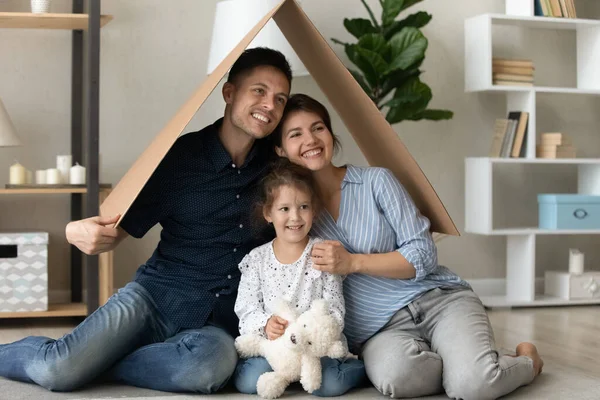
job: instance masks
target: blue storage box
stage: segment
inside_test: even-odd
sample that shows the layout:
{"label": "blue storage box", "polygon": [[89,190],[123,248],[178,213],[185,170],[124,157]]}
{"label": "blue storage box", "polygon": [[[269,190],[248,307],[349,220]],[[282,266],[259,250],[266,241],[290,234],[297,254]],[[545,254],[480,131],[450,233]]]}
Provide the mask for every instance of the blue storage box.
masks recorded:
{"label": "blue storage box", "polygon": [[600,196],[571,194],[538,194],[539,216],[539,227],[542,229],[600,229]]}

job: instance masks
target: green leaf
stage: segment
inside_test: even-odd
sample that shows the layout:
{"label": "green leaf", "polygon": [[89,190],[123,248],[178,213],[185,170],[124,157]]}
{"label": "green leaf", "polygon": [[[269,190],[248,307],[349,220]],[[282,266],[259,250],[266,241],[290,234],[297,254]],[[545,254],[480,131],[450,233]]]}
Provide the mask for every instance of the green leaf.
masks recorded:
{"label": "green leaf", "polygon": [[432,15],[426,12],[422,11],[410,15],[406,18],[400,21],[395,21],[384,29],[384,36],[386,40],[388,40],[405,27],[409,27],[420,28],[428,24],[432,18]]}
{"label": "green leaf", "polygon": [[346,45],[346,53],[348,57],[360,70],[362,72],[368,83],[372,87],[377,87],[379,84],[380,78],[388,67],[388,65],[380,55],[374,52],[356,45]]}
{"label": "green leaf", "polygon": [[389,66],[382,56],[370,50],[356,46],[356,51],[357,55],[355,64],[359,67],[367,79],[368,82],[371,87],[375,87],[379,86],[381,78]]}
{"label": "green leaf", "polygon": [[343,23],[346,30],[356,38],[359,39],[366,34],[375,33],[379,30],[374,26],[370,20],[362,18],[350,19],[345,18]]}
{"label": "green leaf", "polygon": [[[400,86],[411,77],[416,77],[420,76],[421,72],[418,68],[411,68],[407,70],[395,70],[392,74],[388,75],[380,82],[381,88],[379,95],[379,99],[383,99],[393,90]],[[376,104],[377,102],[380,100],[376,100]]]}
{"label": "green leaf", "polygon": [[365,79],[363,75],[362,75],[357,71],[350,69],[348,69],[348,70],[364,91],[372,98],[372,91]]}
{"label": "green leaf", "polygon": [[382,24],[384,27],[392,23],[399,14],[400,12],[417,3],[423,0],[384,0],[382,3]]}
{"label": "green leaf", "polygon": [[384,27],[392,23],[399,14],[403,8],[405,0],[384,0],[382,8],[382,24]]}
{"label": "green leaf", "polygon": [[[448,110],[426,109],[416,115],[421,119],[433,120],[435,121],[451,119],[453,116],[453,112]],[[416,120],[415,118],[411,120]]]}
{"label": "green leaf", "polygon": [[422,107],[424,109],[431,99],[432,97],[432,92],[428,85],[422,82],[419,77],[414,77],[409,79],[401,86],[397,88],[394,94],[394,99],[410,98],[416,93],[419,97],[424,103]]}
{"label": "green leaf", "polygon": [[358,41],[357,45],[362,48],[366,49],[381,55],[384,60],[388,63],[391,59],[391,48],[387,42],[381,34],[366,34]]}
{"label": "green leaf", "polygon": [[392,61],[388,73],[389,73],[397,69],[406,69],[413,64],[422,60],[425,56],[425,52],[428,46],[428,42],[424,35],[416,28],[410,27],[406,27],[399,32],[390,39],[389,43],[392,49]]}
{"label": "green leaf", "polygon": [[386,117],[389,123],[395,123],[412,118],[416,115],[425,110],[432,97],[431,89],[417,77],[410,79],[403,85],[397,89],[392,100],[386,104],[390,107]]}

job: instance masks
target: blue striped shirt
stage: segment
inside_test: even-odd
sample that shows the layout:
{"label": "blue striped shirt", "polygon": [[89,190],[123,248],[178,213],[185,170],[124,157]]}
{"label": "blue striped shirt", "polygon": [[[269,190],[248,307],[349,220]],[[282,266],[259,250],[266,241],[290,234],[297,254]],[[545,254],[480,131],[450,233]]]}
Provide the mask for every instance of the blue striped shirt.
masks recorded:
{"label": "blue striped shirt", "polygon": [[347,164],[347,170],[342,183],[340,208],[337,223],[325,209],[313,224],[313,233],[325,239],[340,241],[350,253],[361,254],[384,253],[398,250],[416,269],[416,277],[412,279],[394,279],[358,274],[348,275],[344,281],[344,294],[346,305],[345,333],[352,348],[356,349],[385,325],[396,312],[429,290],[442,286],[469,285],[454,273],[437,263],[437,250],[431,235],[429,220],[419,212],[409,194],[388,169],[376,167],[359,167]]}

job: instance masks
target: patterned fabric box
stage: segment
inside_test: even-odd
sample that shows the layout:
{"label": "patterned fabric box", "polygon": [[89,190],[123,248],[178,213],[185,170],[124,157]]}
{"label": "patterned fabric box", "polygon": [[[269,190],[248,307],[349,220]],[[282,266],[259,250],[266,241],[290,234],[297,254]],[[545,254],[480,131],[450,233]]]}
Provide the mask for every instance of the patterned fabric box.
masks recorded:
{"label": "patterned fabric box", "polygon": [[46,311],[48,307],[48,267],[47,263],[48,247],[48,232],[32,232],[30,233],[0,233],[0,312],[39,311]]}

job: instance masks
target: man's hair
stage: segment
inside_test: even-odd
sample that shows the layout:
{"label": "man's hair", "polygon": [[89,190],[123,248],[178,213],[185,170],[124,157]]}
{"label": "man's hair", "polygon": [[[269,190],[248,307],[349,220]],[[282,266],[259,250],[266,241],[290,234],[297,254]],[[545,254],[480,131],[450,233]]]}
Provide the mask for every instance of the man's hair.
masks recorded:
{"label": "man's hair", "polygon": [[255,68],[261,66],[271,66],[281,71],[286,77],[291,87],[292,75],[291,68],[285,56],[280,52],[276,50],[264,47],[258,47],[256,48],[246,49],[235,62],[229,72],[227,82],[234,83],[240,77],[251,71]]}

